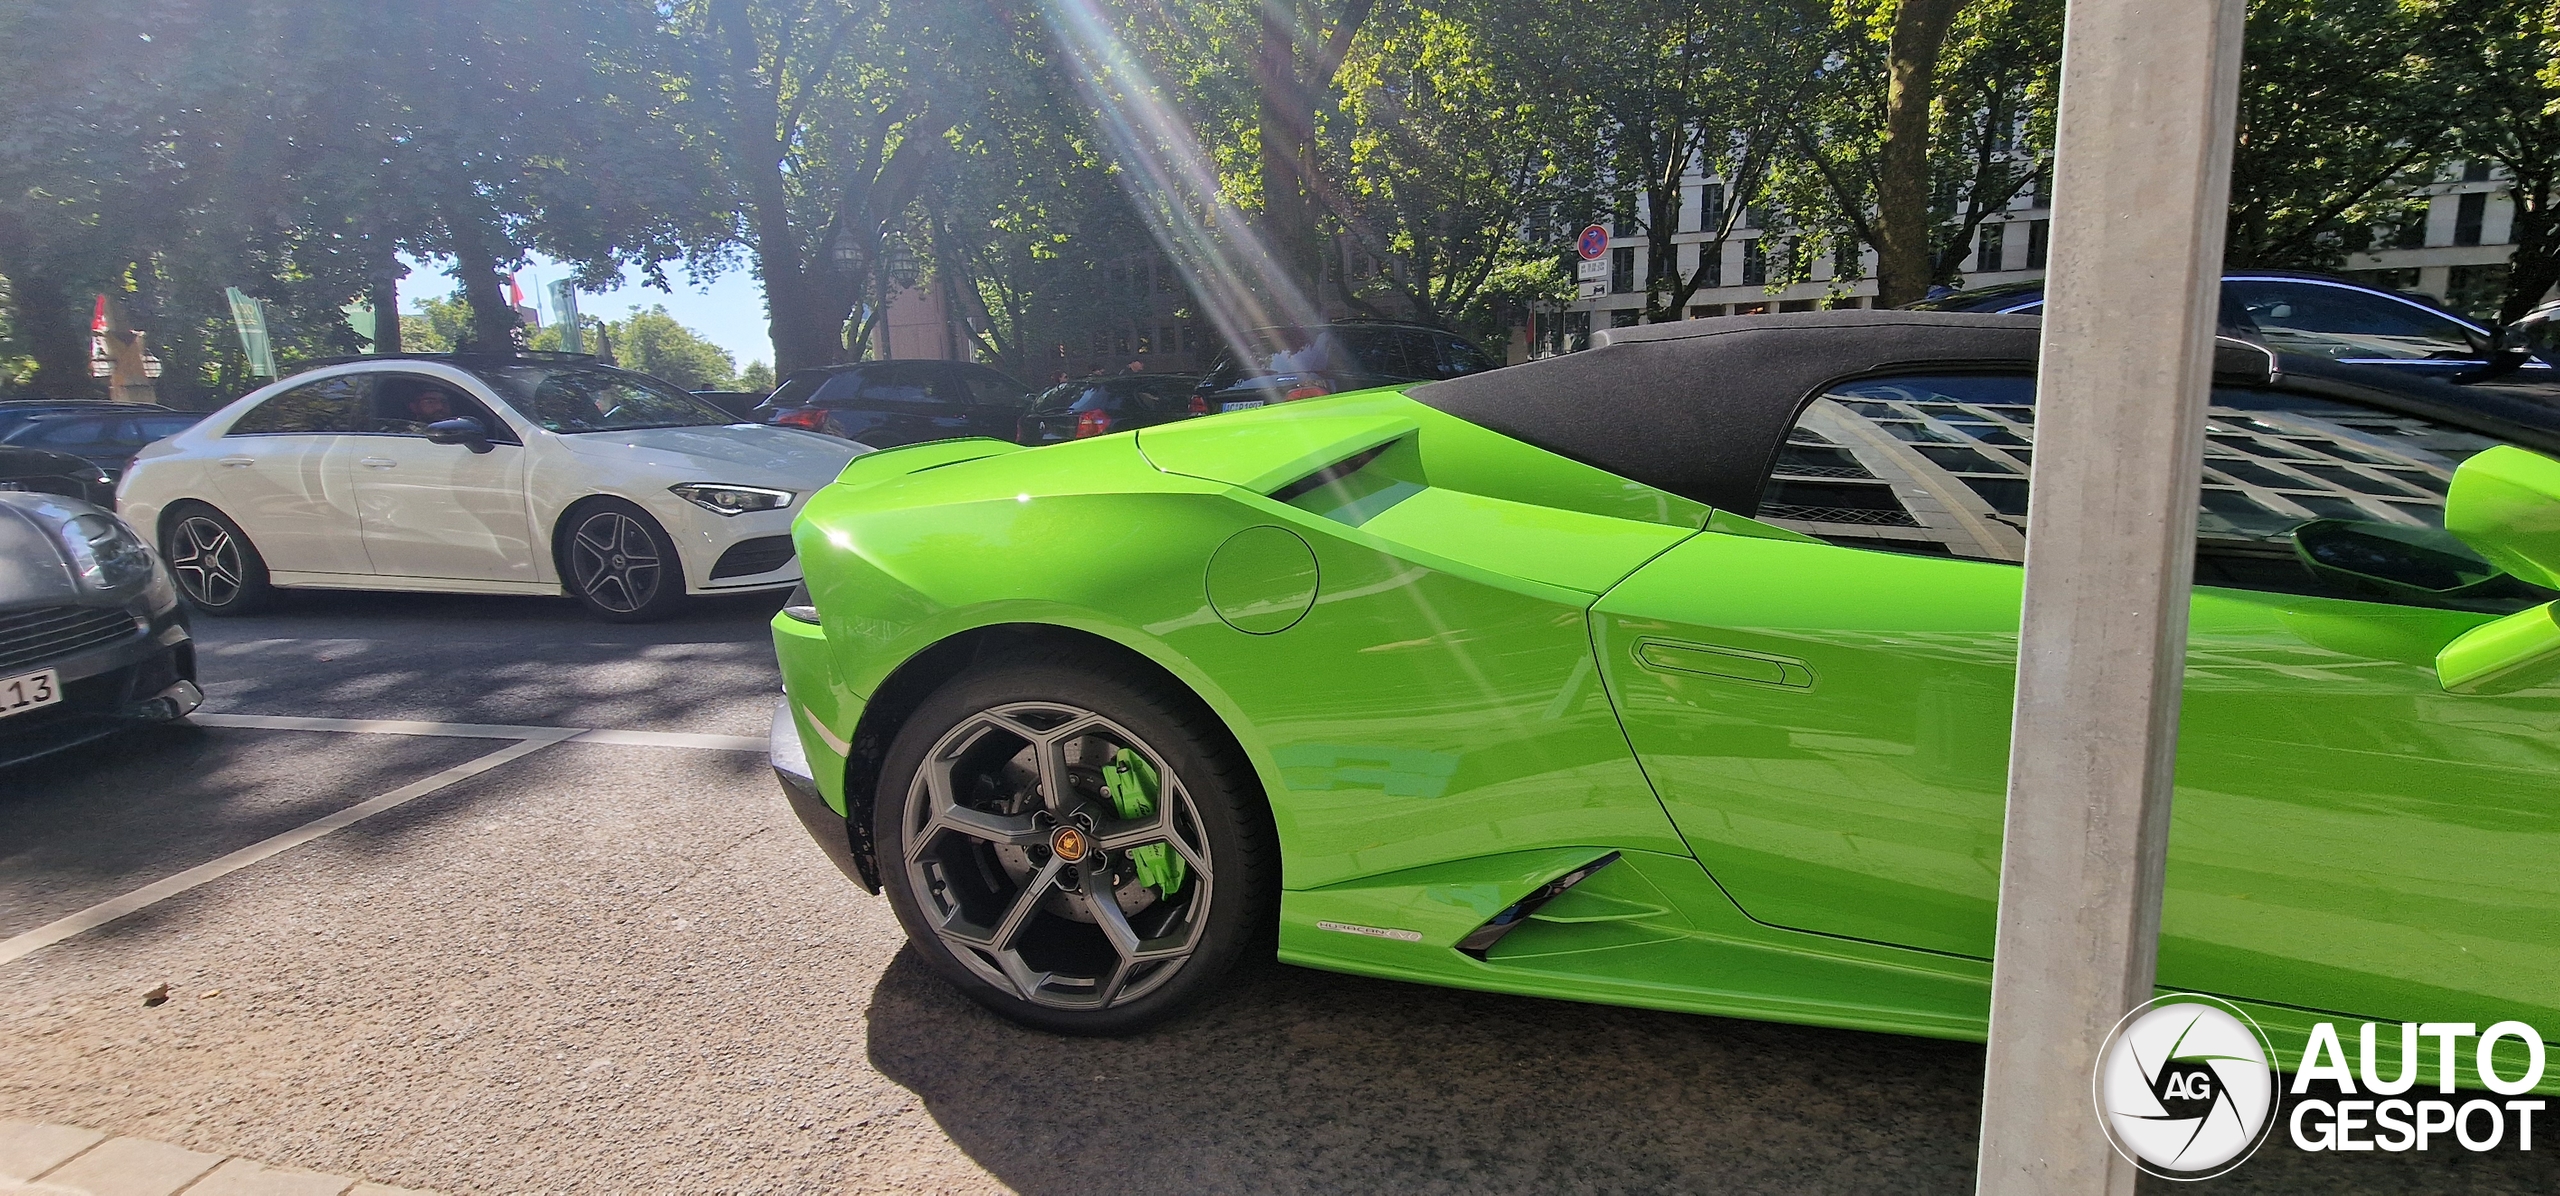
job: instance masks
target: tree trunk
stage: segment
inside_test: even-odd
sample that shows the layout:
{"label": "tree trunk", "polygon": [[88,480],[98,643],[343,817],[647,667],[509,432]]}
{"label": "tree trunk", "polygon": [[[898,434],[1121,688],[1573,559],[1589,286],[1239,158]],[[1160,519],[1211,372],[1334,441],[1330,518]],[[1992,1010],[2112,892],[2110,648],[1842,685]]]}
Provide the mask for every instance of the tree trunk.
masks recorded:
{"label": "tree trunk", "polygon": [[375,333],[370,352],[380,355],[403,353],[402,331],[399,314],[399,280],[406,270],[386,248],[379,256],[373,270],[369,300],[375,314]]}
{"label": "tree trunk", "polygon": [[1926,296],[1932,274],[1931,248],[1929,138],[1935,73],[1942,45],[1964,0],[1901,0],[1891,31],[1889,46],[1889,87],[1877,185],[1878,307],[1900,307]]}
{"label": "tree trunk", "polygon": [[1261,176],[1266,232],[1275,256],[1289,276],[1281,281],[1306,297],[1315,294],[1316,278],[1311,209],[1306,190],[1306,169],[1312,147],[1313,103],[1299,70],[1296,32],[1286,14],[1294,7],[1267,1],[1259,6],[1259,40],[1254,66],[1259,95],[1258,112],[1259,167]]}
{"label": "tree trunk", "polygon": [[2542,171],[2517,170],[2519,163],[2507,162],[2512,179],[2510,194],[2514,207],[2512,240],[2515,246],[2509,277],[2509,289],[2496,318],[2501,326],[2514,322],[2538,305],[2555,284],[2560,284],[2560,212],[2555,212],[2553,186],[2557,180]]}
{"label": "tree trunk", "polygon": [[474,217],[449,215],[455,260],[452,273],[460,284],[472,317],[470,348],[478,352],[505,353],[513,348],[513,335],[518,326],[518,316],[499,287],[496,257],[487,232]]}

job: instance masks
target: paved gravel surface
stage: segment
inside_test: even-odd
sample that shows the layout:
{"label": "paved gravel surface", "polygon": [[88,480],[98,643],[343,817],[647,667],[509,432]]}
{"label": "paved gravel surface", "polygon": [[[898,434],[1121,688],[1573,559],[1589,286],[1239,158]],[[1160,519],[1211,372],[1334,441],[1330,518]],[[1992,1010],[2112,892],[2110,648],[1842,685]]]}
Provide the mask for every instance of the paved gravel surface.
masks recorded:
{"label": "paved gravel surface", "polygon": [[[907,951],[886,905],[838,878],[790,817],[756,755],[688,748],[558,743],[0,968],[0,1115],[80,1125],[275,1163],[455,1193],[936,1191],[1957,1192],[1969,1190],[1981,1050],[1967,1045],[1424,989],[1261,964],[1193,1019],[1134,1041],[1065,1040],[1015,1029],[953,996]],[[630,629],[585,622],[564,602],[331,595],[258,620],[202,623],[210,712],[762,734],[776,681],[761,623],[772,603],[723,603],[675,623]],[[142,737],[0,776],[0,938],[504,745],[494,741],[207,727]],[[2529,1192],[2560,1190],[2559,1141],[2533,1155],[2305,1156],[2279,1141],[2217,1188],[2230,1191]],[[145,1007],[142,993],[165,981],[171,999]]]}

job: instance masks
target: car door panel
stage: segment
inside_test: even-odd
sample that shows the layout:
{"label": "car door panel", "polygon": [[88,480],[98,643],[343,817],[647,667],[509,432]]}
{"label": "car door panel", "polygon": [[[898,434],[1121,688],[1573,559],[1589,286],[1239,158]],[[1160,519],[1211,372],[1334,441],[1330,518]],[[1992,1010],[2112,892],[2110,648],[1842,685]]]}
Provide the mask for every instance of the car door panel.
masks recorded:
{"label": "car door panel", "polygon": [[377,382],[377,401],[395,404],[375,412],[374,426],[383,430],[348,437],[365,551],[373,572],[382,576],[526,583],[538,581],[526,485],[525,452],[507,426],[476,400],[460,399],[464,407],[449,414],[480,420],[498,440],[479,453],[464,445],[437,445],[409,430],[419,425],[395,407],[422,385],[456,396],[463,388],[446,381],[387,374]]}
{"label": "car door panel", "polygon": [[[2431,670],[2433,651],[2490,615],[2202,588],[2193,600],[2160,964],[2161,983],[2290,1004],[2421,1021],[2460,992],[2493,992],[2545,1013],[2560,1008],[2560,881],[2544,863],[2560,850],[2560,704],[2548,691],[2488,699],[2444,694]],[[1747,913],[1772,925],[1982,958],[1991,956],[2000,858],[2020,572],[2004,566],[1710,534],[1681,544],[1604,598],[1593,614],[1594,641],[1638,755],[1693,851]],[[1745,668],[1679,670],[1646,648],[1667,643],[1736,656]],[[1800,665],[1801,685],[1749,670],[1759,661]]]}
{"label": "car door panel", "polygon": [[[2432,669],[2439,648],[2533,595],[2477,593],[2468,606],[2352,595],[2306,564],[2292,532],[2317,516],[2440,536],[2444,482],[2457,462],[2493,441],[2423,419],[2305,397],[2217,390],[2207,457],[2160,956],[2161,983],[2294,1005],[2422,1021],[2459,990],[2502,994],[2516,1011],[2550,1011],[2560,990],[2560,885],[2540,863],[2560,846],[2560,689],[2484,697],[2446,694]],[[1650,562],[1593,608],[1594,643],[1638,755],[1691,848],[1751,917],[1789,928],[1987,959],[1994,932],[2019,602],[2025,467],[2034,416],[2020,380],[1933,378],[1856,383],[1810,406],[1777,459],[1762,513],[1834,543],[1704,534]]]}
{"label": "car door panel", "polygon": [[371,571],[362,541],[352,479],[354,448],[348,442],[359,405],[370,390],[370,380],[359,374],[328,377],[278,394],[237,418],[221,438],[210,485],[220,506],[246,532],[272,572],[361,576]]}

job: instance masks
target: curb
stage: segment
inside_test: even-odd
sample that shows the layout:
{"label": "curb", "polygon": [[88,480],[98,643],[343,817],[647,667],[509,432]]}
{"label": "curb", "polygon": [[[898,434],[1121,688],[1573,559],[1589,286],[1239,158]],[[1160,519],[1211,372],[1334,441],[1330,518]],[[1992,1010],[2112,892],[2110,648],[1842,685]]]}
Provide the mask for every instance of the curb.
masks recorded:
{"label": "curb", "polygon": [[111,1135],[85,1128],[0,1118],[0,1196],[237,1196],[436,1196],[423,1190],[393,1187],[325,1173],[273,1167],[244,1158],[194,1151],[156,1141]]}

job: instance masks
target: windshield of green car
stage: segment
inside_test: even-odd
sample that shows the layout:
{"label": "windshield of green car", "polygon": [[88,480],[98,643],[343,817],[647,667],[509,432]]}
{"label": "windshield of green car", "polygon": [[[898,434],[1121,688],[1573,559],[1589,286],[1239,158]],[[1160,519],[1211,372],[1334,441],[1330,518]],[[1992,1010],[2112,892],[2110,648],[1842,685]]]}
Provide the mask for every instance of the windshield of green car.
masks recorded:
{"label": "windshield of green car", "polygon": [[484,367],[475,371],[525,417],[550,432],[569,434],[661,428],[722,425],[737,422],[734,416],[679,389],[643,375],[597,365],[552,365],[528,363]]}

